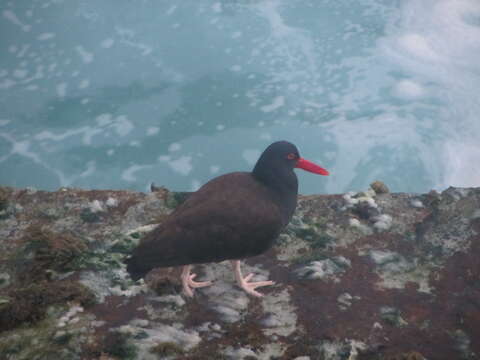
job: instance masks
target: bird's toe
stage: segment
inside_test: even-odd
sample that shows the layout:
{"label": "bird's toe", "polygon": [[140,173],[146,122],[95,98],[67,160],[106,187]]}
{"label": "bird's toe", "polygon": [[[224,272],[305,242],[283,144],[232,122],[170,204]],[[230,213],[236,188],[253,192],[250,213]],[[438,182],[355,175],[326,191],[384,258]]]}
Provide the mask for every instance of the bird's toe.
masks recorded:
{"label": "bird's toe", "polygon": [[255,290],[256,288],[266,286],[274,285],[275,283],[272,281],[265,281],[253,282],[249,283],[248,280],[250,280],[253,275],[254,274],[250,274],[244,278],[239,284],[240,287],[249,294],[250,294],[256,297],[263,297],[263,294]]}
{"label": "bird's toe", "polygon": [[183,294],[187,296],[188,297],[192,298],[194,294],[193,291],[188,285],[184,284],[183,289]]}
{"label": "bird's toe", "polygon": [[213,283],[214,282],[210,281],[197,282],[193,280],[196,276],[196,274],[191,274],[188,280],[188,286],[194,288],[199,288],[209,286],[213,284]]}

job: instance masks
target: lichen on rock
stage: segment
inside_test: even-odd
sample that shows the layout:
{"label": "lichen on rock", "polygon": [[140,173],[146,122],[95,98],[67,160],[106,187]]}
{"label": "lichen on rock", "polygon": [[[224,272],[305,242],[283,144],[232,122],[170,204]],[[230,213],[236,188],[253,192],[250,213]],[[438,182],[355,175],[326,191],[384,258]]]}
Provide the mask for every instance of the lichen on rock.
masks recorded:
{"label": "lichen on rock", "polygon": [[296,213],[274,247],[264,255],[243,261],[243,271],[256,273],[256,280],[271,279],[276,285],[263,288],[263,298],[251,298],[236,286],[229,263],[194,265],[199,278],[215,281],[212,286],[196,290],[193,299],[182,297],[178,269],[156,269],[137,283],[126,273],[124,261],[145,234],[160,224],[188,195],[163,189],[147,194],[129,191],[63,189],[53,192],[29,189],[0,188],[0,358],[9,360],[52,359],[118,360],[123,359],[270,359],[412,360],[429,359],[475,359],[480,354],[479,299],[480,189],[451,188],[441,193],[401,194],[384,191],[372,184],[370,189],[349,194],[300,196]]}

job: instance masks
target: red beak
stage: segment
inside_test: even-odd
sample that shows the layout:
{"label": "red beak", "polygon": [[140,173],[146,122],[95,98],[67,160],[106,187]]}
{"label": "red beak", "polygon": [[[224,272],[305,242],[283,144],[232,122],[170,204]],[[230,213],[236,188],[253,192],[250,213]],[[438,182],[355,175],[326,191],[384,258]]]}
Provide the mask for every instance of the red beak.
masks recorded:
{"label": "red beak", "polygon": [[296,168],[300,168],[306,171],[326,176],[330,173],[325,169],[314,163],[302,158],[299,158],[295,166]]}

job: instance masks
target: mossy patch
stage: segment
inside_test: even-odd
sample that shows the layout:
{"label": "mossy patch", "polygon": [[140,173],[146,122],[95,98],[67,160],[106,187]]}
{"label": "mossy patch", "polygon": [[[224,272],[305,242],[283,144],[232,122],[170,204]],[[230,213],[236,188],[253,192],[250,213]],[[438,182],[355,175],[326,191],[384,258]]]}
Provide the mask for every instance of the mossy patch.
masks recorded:
{"label": "mossy patch", "polygon": [[22,240],[23,245],[17,252],[14,257],[12,266],[17,269],[18,277],[21,282],[29,282],[41,280],[50,280],[58,273],[62,273],[87,269],[96,270],[106,270],[117,269],[123,266],[123,261],[126,255],[130,253],[137,243],[136,240],[127,236],[119,236],[119,240],[112,244],[109,249],[100,248],[96,249],[90,249],[86,240],[67,234],[58,234],[45,229],[37,225],[32,225],[26,230]]}
{"label": "mossy patch", "polygon": [[413,352],[406,353],[394,355],[387,358],[384,360],[425,360],[425,357],[421,354],[417,352],[413,351]]}
{"label": "mossy patch", "polygon": [[107,335],[105,339],[103,351],[108,354],[122,360],[132,360],[136,358],[139,349],[128,341],[128,335],[117,332],[112,332]]}
{"label": "mossy patch", "polygon": [[7,273],[0,273],[0,289],[1,289],[10,285],[10,275]]}
{"label": "mossy patch", "polygon": [[64,332],[60,332],[54,336],[53,340],[56,344],[60,345],[64,345],[69,343],[70,341],[74,336],[75,335],[71,332],[66,332],[62,331]]}
{"label": "mossy patch", "polygon": [[137,245],[138,247],[138,239],[143,235],[138,232],[134,232],[128,236],[123,235],[119,235],[118,239],[112,244],[109,250],[109,251],[114,252],[125,254],[131,254],[133,250]]}
{"label": "mossy patch", "polygon": [[370,184],[370,187],[374,190],[376,194],[382,194],[389,193],[390,191],[388,187],[382,181],[376,180]]}
{"label": "mossy patch", "polygon": [[10,331],[0,333],[0,359],[31,360],[60,360],[84,359],[88,358],[80,355],[82,352],[82,345],[86,343],[88,336],[80,329],[76,328],[69,330],[58,330],[58,318],[65,310],[65,304],[60,304],[49,307],[46,318],[34,324],[25,324]]}
{"label": "mossy patch", "polygon": [[95,223],[100,221],[101,219],[100,215],[96,212],[93,212],[90,208],[86,208],[82,210],[80,214],[80,217],[84,222],[89,223]]}
{"label": "mossy patch", "polygon": [[37,323],[35,327],[31,326],[21,328],[14,332],[4,333],[0,337],[0,354],[3,356],[2,359],[15,359],[19,360],[40,359],[56,359],[61,360],[65,359],[65,356],[60,356],[58,347],[48,341],[52,337],[51,321],[45,320],[42,322]]}
{"label": "mossy patch", "polygon": [[9,214],[8,213],[9,201],[10,193],[4,188],[0,187],[0,220],[8,218]]}
{"label": "mossy patch", "polygon": [[319,231],[313,227],[308,227],[306,228],[300,228],[294,229],[294,232],[297,237],[301,238],[309,243],[310,247],[313,249],[323,249],[327,247],[330,243],[336,242],[334,238],[323,232]]}
{"label": "mossy patch", "polygon": [[38,225],[32,225],[26,229],[22,241],[23,245],[14,257],[15,266],[19,271],[19,276],[21,281],[29,280],[29,281],[48,278],[49,274],[48,270],[52,270],[56,272],[66,272],[74,270],[78,267],[78,261],[81,256],[87,252],[88,247],[85,241],[68,234],[59,234],[43,228]]}
{"label": "mossy patch", "polygon": [[150,352],[158,355],[162,357],[164,356],[179,355],[184,353],[183,349],[177,344],[173,342],[161,342],[150,349]]}
{"label": "mossy patch", "polygon": [[8,330],[16,327],[24,323],[34,323],[44,318],[48,307],[57,304],[63,304],[69,301],[80,303],[84,308],[93,305],[95,300],[94,294],[86,287],[79,283],[66,280],[52,282],[44,281],[31,284],[18,288],[14,288],[7,292],[3,303],[0,307],[0,331]]}
{"label": "mossy patch", "polygon": [[0,210],[4,210],[7,208],[9,200],[9,196],[10,194],[8,190],[2,187],[0,187]]}
{"label": "mossy patch", "polygon": [[166,197],[165,202],[165,204],[168,208],[173,209],[175,208],[181,204],[189,197],[191,193],[189,192],[169,192]]}
{"label": "mossy patch", "polygon": [[171,275],[158,275],[156,274],[151,277],[151,279],[148,283],[149,287],[159,295],[178,294],[181,292],[181,288],[182,286],[179,280],[175,277]]}
{"label": "mossy patch", "polygon": [[305,254],[303,254],[297,258],[293,260],[293,264],[297,265],[306,264],[315,261],[320,261],[328,259],[327,255],[319,251],[312,251],[314,252],[309,252]]}
{"label": "mossy patch", "polygon": [[387,306],[385,306],[380,308],[380,310],[381,318],[387,323],[393,326],[398,327],[403,327],[409,324],[401,317],[401,314],[399,310],[395,308]]}
{"label": "mossy patch", "polygon": [[316,225],[311,224],[311,225],[300,227],[293,227],[291,230],[295,237],[299,238],[305,241],[310,247],[310,251],[301,255],[297,258],[292,261],[297,264],[302,264],[307,263],[313,261],[317,261],[326,259],[327,257],[325,253],[328,249],[330,245],[334,243],[337,240],[322,230],[318,229]]}

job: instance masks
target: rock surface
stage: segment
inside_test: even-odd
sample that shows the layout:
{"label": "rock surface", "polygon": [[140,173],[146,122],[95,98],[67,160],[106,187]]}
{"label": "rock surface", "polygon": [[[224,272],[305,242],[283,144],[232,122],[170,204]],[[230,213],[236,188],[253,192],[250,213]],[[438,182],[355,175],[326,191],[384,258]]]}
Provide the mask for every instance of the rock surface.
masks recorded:
{"label": "rock surface", "polygon": [[194,268],[199,278],[216,280],[213,286],[197,290],[194,299],[186,299],[179,293],[178,269],[160,269],[152,271],[144,282],[134,283],[127,275],[123,261],[144,233],[150,231],[189,194],[171,192],[161,187],[148,194],[126,191],[63,189],[53,192],[0,187],[0,359],[318,359],[329,360],[396,359],[480,359],[480,189],[450,188],[442,193],[412,194],[367,191],[342,195],[301,196],[295,216],[272,249],[264,255],[246,260],[245,271],[257,274],[256,279],[269,277],[276,285],[260,289],[266,295],[258,300],[237,289],[228,263],[199,265]]}

